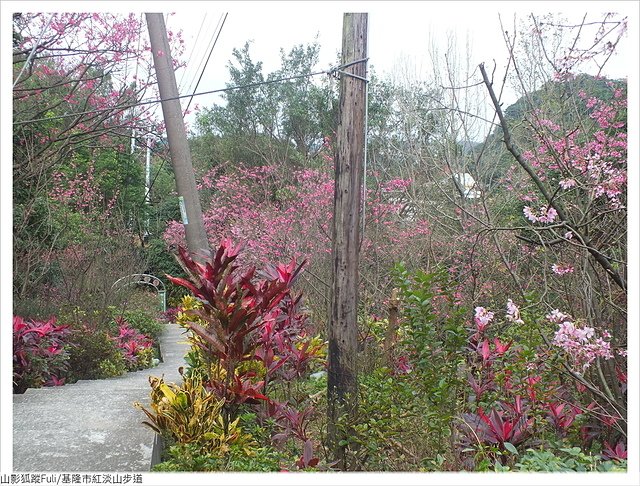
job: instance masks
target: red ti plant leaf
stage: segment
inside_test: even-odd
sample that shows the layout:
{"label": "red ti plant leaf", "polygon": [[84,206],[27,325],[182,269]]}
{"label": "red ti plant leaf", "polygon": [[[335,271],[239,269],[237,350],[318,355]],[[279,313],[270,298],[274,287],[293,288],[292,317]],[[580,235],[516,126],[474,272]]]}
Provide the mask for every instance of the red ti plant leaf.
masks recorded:
{"label": "red ti plant leaf", "polygon": [[303,450],[303,455],[295,462],[299,469],[303,469],[307,467],[315,467],[319,462],[319,458],[313,456],[313,444],[311,439],[307,439],[304,443]]}
{"label": "red ti plant leaf", "polygon": [[513,340],[508,343],[502,343],[497,336],[494,340],[495,350],[497,354],[501,356],[503,355],[509,350],[513,343]]}
{"label": "red ti plant leaf", "polygon": [[622,371],[620,367],[616,366],[615,369],[616,375],[619,381],[622,383],[626,384],[627,382],[627,374]]}
{"label": "red ti plant leaf", "polygon": [[64,350],[56,344],[53,344],[46,348],[46,354],[53,356],[57,355],[63,352]]}
{"label": "red ti plant leaf", "polygon": [[468,372],[467,378],[468,382],[475,394],[476,400],[480,401],[482,396],[485,392],[490,390],[494,388],[494,386],[491,380],[477,382],[472,374]]}
{"label": "red ti plant leaf", "polygon": [[20,316],[14,316],[13,319],[13,331],[14,335],[18,334],[19,335],[28,328],[28,326],[25,320]]}
{"label": "red ti plant leaf", "polygon": [[270,415],[275,419],[279,426],[283,429],[283,433],[287,437],[292,436],[304,442],[309,439],[306,430],[308,426],[308,421],[314,410],[314,407],[306,407],[303,411],[299,411],[287,403],[271,402],[272,406],[269,410]]}
{"label": "red ti plant leaf", "polygon": [[541,377],[536,375],[537,376],[529,376],[525,379],[527,390],[528,395],[531,402],[535,402],[537,398],[537,392],[535,387],[537,383],[541,381]]}
{"label": "red ti plant leaf", "polygon": [[266,369],[266,376],[269,377],[273,376],[275,372],[285,364],[288,360],[290,356],[281,357],[277,357],[272,346],[266,345],[264,344],[257,348],[254,355],[256,359],[262,362]]}
{"label": "red ti plant leaf", "polygon": [[516,395],[515,399],[513,404],[504,403],[505,407],[507,407],[513,415],[517,417],[521,417],[525,412],[525,411],[522,399],[520,395]]}
{"label": "red ti plant leaf", "polygon": [[56,325],[56,318],[52,316],[48,321],[26,320],[19,316],[13,316],[13,378],[14,392],[21,393],[30,387],[38,387],[51,384],[57,379],[60,384],[64,380],[56,378],[67,372],[68,368],[67,338],[71,331],[67,325]]}
{"label": "red ti plant leaf", "polygon": [[317,359],[322,348],[322,344],[313,346],[311,346],[311,341],[304,341],[299,348],[295,345],[291,344],[285,352],[286,352],[290,364],[295,372],[295,376],[302,376],[306,371],[310,362],[315,359]]}
{"label": "red ti plant leaf", "polygon": [[289,264],[267,265],[263,271],[261,272],[263,276],[270,280],[275,280],[290,286],[294,283],[297,277],[306,263],[306,259],[297,266],[294,258]]}
{"label": "red ti plant leaf", "polygon": [[600,421],[608,427],[611,427],[616,424],[619,420],[619,418],[611,415],[605,414],[602,415],[598,417]]}
{"label": "red ti plant leaf", "polygon": [[46,383],[45,385],[48,386],[62,386],[66,383],[64,378],[59,378],[54,375],[51,375],[49,379]]}
{"label": "red ti plant leaf", "polygon": [[602,453],[603,459],[614,460],[619,461],[628,459],[628,455],[625,444],[621,441],[617,443],[615,447],[612,448],[610,444],[605,441],[604,446]]}
{"label": "red ti plant leaf", "polygon": [[[472,438],[468,443],[472,443],[479,439],[482,443],[495,444],[499,442],[487,423],[483,420],[479,414],[471,413],[465,413],[460,416],[467,427],[460,429],[465,436]],[[470,429],[471,433],[468,433]]]}
{"label": "red ti plant leaf", "polygon": [[623,394],[627,392],[627,373],[623,372],[621,368],[617,365],[615,368],[616,375],[619,383],[621,393],[623,393]]}
{"label": "red ti plant leaf", "polygon": [[492,443],[496,442],[503,445],[505,441],[516,445],[524,441],[528,434],[528,428],[533,423],[533,419],[528,419],[524,416],[511,418],[505,417],[505,413],[496,409],[492,409],[489,415],[486,415],[481,407],[478,414],[481,420],[488,426],[489,432],[489,436],[493,439]]}
{"label": "red ti plant leaf", "polygon": [[581,413],[577,407],[562,403],[548,403],[546,407],[550,410],[548,416],[549,420],[555,427],[557,432],[562,436],[566,435],[568,429],[572,424],[577,416]]}
{"label": "red ti plant leaf", "polygon": [[208,385],[220,398],[224,398],[228,404],[238,405],[243,403],[256,404],[263,400],[268,400],[268,398],[257,390],[263,389],[264,384],[263,380],[254,384],[249,379],[249,374],[242,377],[236,375],[229,386],[223,380],[211,379]]}
{"label": "red ti plant leaf", "polygon": [[190,323],[189,328],[198,336],[202,339],[208,344],[212,346],[219,352],[220,356],[225,357],[226,355],[226,349],[223,343],[221,343],[217,336],[210,332],[206,329],[198,324],[194,323]]}
{"label": "red ti plant leaf", "polygon": [[596,437],[597,437],[603,432],[602,428],[596,425],[588,424],[580,427],[580,435],[581,439],[586,447],[588,448]]}
{"label": "red ti plant leaf", "polygon": [[491,357],[491,352],[489,342],[486,338],[482,343],[479,351],[482,357],[483,361],[483,363],[487,363],[488,362],[490,357]]}

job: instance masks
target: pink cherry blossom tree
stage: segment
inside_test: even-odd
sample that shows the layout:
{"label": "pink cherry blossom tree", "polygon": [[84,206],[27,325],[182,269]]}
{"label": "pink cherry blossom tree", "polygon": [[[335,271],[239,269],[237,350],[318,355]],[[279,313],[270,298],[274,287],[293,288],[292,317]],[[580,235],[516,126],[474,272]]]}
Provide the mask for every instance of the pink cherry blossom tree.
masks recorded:
{"label": "pink cherry blossom tree", "polygon": [[[139,104],[145,98],[155,98],[154,76],[146,33],[138,14],[82,13],[52,13],[36,12],[15,14],[13,20],[13,129],[14,231],[14,291],[19,299],[25,298],[51,282],[53,274],[66,264],[65,254],[73,247],[74,253],[86,243],[102,237],[104,245],[117,232],[128,245],[132,263],[133,240],[127,227],[132,214],[122,214],[121,196],[132,188],[112,181],[111,186],[120,186],[106,193],[100,190],[93,176],[106,177],[92,172],[100,160],[111,160],[111,167],[122,181],[130,179],[135,160],[130,157],[132,135],[142,138],[147,132],[162,134],[162,127],[154,114],[154,104]],[[182,42],[179,34],[169,34],[178,60]],[[89,263],[96,255],[89,251],[82,266]]]}

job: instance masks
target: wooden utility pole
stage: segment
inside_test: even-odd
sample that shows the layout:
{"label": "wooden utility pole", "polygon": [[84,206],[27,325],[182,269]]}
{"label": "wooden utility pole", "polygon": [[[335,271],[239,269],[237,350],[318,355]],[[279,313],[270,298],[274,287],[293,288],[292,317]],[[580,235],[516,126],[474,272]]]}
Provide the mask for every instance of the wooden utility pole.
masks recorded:
{"label": "wooden utility pole", "polygon": [[[328,439],[330,451],[339,468],[345,470],[348,466],[344,441],[349,436],[349,426],[355,416],[357,404],[357,349],[358,279],[361,209],[365,136],[365,114],[366,94],[368,13],[345,13],[343,21],[342,65],[338,71],[340,78],[340,93],[339,120],[337,130],[335,165],[335,193],[332,234],[332,288],[329,330],[328,371]],[[346,420],[339,422],[343,416]]]}
{"label": "wooden utility pole", "polygon": [[146,13],[146,17],[154,63],[156,73],[172,163],[178,193],[183,224],[184,223],[187,246],[193,258],[201,260],[201,256],[211,254],[203,222],[201,205],[195,179],[180,102],[177,98],[179,96],[163,14],[159,13]]}

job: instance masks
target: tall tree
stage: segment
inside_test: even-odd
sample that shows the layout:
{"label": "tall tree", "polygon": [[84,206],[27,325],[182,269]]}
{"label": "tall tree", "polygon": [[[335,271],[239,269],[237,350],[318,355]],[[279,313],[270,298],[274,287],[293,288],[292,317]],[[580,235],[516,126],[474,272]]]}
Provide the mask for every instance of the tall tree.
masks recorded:
{"label": "tall tree", "polygon": [[[133,108],[154,85],[148,42],[141,38],[141,20],[135,13],[126,16],[101,13],[24,13],[14,15],[13,160],[14,188],[14,292],[19,301],[43,290],[45,297],[61,282],[74,280],[63,273],[72,256],[82,257],[83,263],[76,269],[87,274],[99,263],[92,245],[102,238],[102,247],[108,247],[117,234],[130,263],[138,262],[134,231],[137,217],[145,218],[141,209],[144,193],[140,167],[129,151],[131,132],[161,131],[161,126],[153,119],[151,105],[144,105]],[[118,262],[107,269],[120,272],[125,267]],[[173,36],[173,45],[180,45],[179,36]],[[87,246],[82,252],[77,250],[84,242]],[[109,271],[95,272],[106,276]]]}

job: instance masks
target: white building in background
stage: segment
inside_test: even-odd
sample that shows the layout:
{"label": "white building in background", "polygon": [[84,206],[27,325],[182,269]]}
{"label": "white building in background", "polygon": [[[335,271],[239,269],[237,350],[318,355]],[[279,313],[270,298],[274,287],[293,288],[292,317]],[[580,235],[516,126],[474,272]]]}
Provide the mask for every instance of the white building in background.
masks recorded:
{"label": "white building in background", "polygon": [[463,191],[465,198],[471,199],[480,198],[481,196],[481,192],[477,188],[476,182],[472,176],[468,173],[458,173],[454,175],[457,182],[461,187]]}

